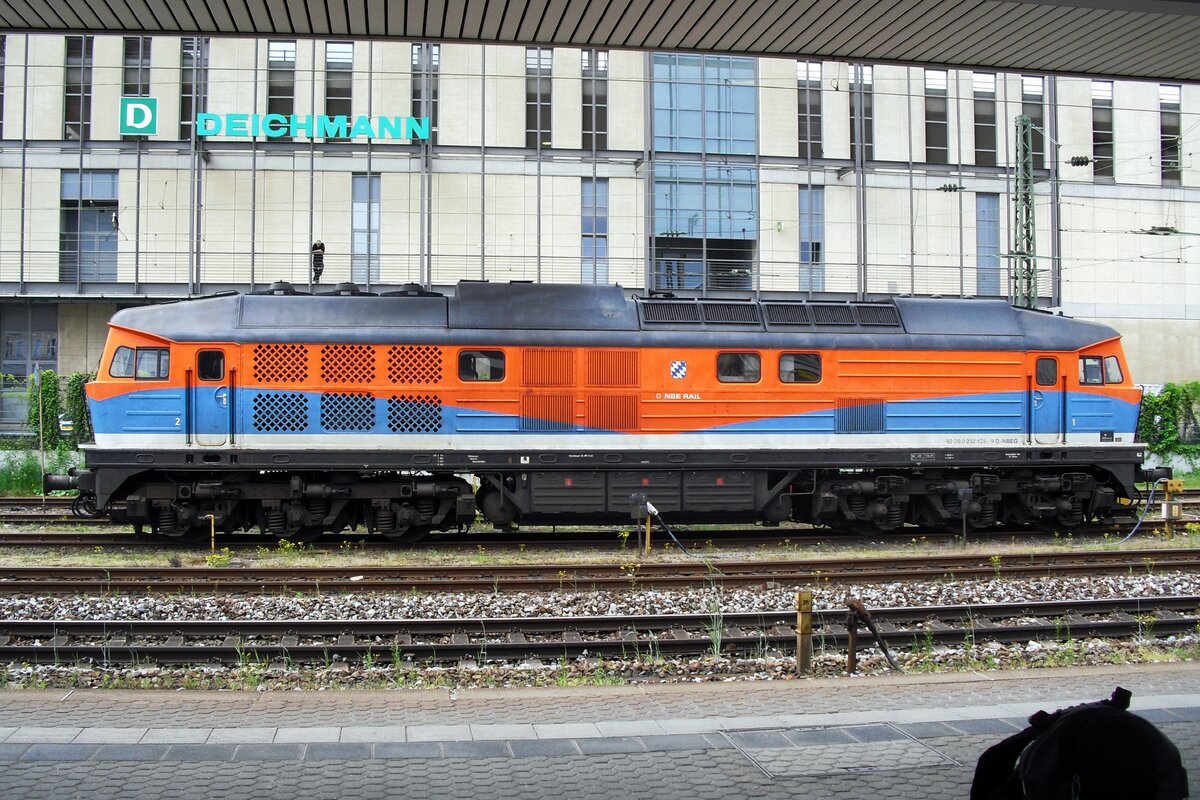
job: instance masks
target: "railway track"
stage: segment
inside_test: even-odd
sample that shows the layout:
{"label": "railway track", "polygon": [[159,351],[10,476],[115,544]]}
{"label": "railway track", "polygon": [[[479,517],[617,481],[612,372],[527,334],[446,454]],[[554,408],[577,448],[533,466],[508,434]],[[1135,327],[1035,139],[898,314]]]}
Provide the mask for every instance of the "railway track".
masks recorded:
{"label": "railway track", "polygon": [[686,562],[658,563],[448,566],[190,567],[0,567],[0,594],[21,595],[134,593],[187,593],[406,592],[473,592],[630,590],[715,586],[807,586],[843,582],[869,583],[890,581],[1159,572],[1200,569],[1200,551],[1192,549],[1139,549],[1058,553],[1034,552],[999,555],[926,555],[910,558],[871,558]]}
{"label": "railway track", "polygon": [[[0,621],[0,661],[47,664],[271,664],[282,669],[299,664],[368,663],[450,663],[598,657],[626,658],[796,651],[796,612],[790,611],[738,614],[466,619],[449,620],[97,621],[90,620]],[[1196,630],[1200,596],[881,609],[871,612],[887,644],[895,647],[999,641],[1063,640],[1087,637],[1125,638],[1170,635]],[[844,648],[848,642],[844,611],[822,611],[814,613],[814,641],[822,648]]]}

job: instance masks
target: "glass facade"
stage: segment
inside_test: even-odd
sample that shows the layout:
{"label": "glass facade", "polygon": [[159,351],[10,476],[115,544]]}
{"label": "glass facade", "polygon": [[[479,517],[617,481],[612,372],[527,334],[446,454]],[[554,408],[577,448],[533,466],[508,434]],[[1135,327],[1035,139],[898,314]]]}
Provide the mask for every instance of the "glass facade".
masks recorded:
{"label": "glass facade", "polygon": [[436,44],[421,43],[412,45],[411,55],[412,77],[412,117],[426,117],[430,120],[429,144],[436,144],[438,128],[438,107],[440,60],[440,46]]}
{"label": "glass facade", "polygon": [[799,156],[805,159],[820,159],[823,155],[821,83],[821,63],[801,61],[797,63],[798,97],[798,122]]}
{"label": "glass facade", "polygon": [[996,75],[991,73],[974,73],[972,77],[975,151],[975,164],[981,166],[997,166],[997,156]]}
{"label": "glass facade", "polygon": [[[377,174],[354,174],[352,178],[352,195],[351,280],[356,283],[369,286],[380,281],[380,256],[381,252],[380,235],[380,186],[381,176]],[[330,270],[330,259],[326,255],[325,269]]]}
{"label": "glass facade", "polygon": [[1181,158],[1181,116],[1180,111],[1181,87],[1177,85],[1165,85],[1160,86],[1160,96],[1161,180],[1164,185],[1181,185]]}
{"label": "glass facade", "polygon": [[947,89],[947,73],[943,70],[925,70],[925,118],[926,162],[944,164],[949,163],[949,125]]}
{"label": "glass facade", "polygon": [[608,217],[609,213],[608,180],[585,178],[581,181],[582,186],[581,251],[581,283],[605,284],[609,282],[608,271]]}
{"label": "glass facade", "polygon": [[66,283],[107,282],[117,281],[118,218],[118,172],[105,170],[63,171],[61,178],[61,236],[59,280]]}
{"label": "glass facade", "polygon": [[552,78],[553,51],[548,48],[526,48],[526,129],[525,144],[527,148],[538,150],[552,146]]}
{"label": "glass facade", "polygon": [[976,193],[976,294],[980,296],[1002,296],[1000,250],[1000,198],[997,193]]}
{"label": "glass facade", "polygon": [[354,46],[352,42],[327,42],[325,46],[325,115],[331,117],[343,116],[352,117]]}
{"label": "glass facade", "polygon": [[69,140],[85,140],[91,138],[92,69],[94,39],[90,36],[68,36],[66,40],[64,98],[63,138]]}
{"label": "glass facade", "polygon": [[1093,176],[1096,181],[1109,182],[1114,181],[1113,92],[1113,85],[1111,81],[1092,81],[1092,152]]}
{"label": "glass facade", "polygon": [[654,149],[661,152],[752,155],[757,144],[757,97],[755,59],[657,53],[653,61],[653,101]]}
{"label": "glass facade", "polygon": [[186,141],[193,139],[196,115],[207,111],[209,38],[204,37],[182,37],[180,45],[181,71],[180,76],[180,139]]}
{"label": "glass facade", "polygon": [[823,187],[801,187],[799,191],[799,249],[800,255],[799,290],[806,292],[822,292],[825,288],[824,251],[825,227],[825,199]]}
{"label": "glass facade", "polygon": [[603,50],[583,50],[581,56],[582,88],[582,116],[581,125],[583,149],[592,151],[605,150],[608,146],[608,52]]}

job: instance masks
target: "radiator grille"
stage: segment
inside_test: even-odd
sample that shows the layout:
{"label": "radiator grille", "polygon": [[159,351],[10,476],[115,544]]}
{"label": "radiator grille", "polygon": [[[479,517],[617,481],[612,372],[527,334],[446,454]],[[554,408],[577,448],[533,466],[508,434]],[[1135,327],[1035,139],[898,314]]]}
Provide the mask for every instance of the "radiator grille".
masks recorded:
{"label": "radiator grille", "polygon": [[899,316],[895,307],[890,305],[857,305],[857,309],[860,323],[864,325],[881,326],[900,326]]}
{"label": "radiator grille", "polygon": [[798,304],[766,304],[765,309],[768,322],[777,325],[807,325],[811,323],[810,315],[806,306]]}
{"label": "radiator grille", "polygon": [[853,309],[848,305],[825,305],[813,304],[811,309],[816,323],[822,325],[846,325],[851,326],[856,324]]}
{"label": "radiator grille", "polygon": [[642,312],[643,321],[647,322],[670,323],[693,322],[700,322],[699,307],[693,302],[647,301],[639,304]]}
{"label": "radiator grille", "polygon": [[302,432],[307,428],[308,412],[308,400],[305,395],[297,393],[277,393],[259,392],[253,396],[251,413],[254,430],[262,432]]}
{"label": "radiator grille", "polygon": [[396,384],[420,384],[436,385],[441,382],[442,370],[440,348],[433,346],[392,346],[388,352],[388,374],[390,382]]}
{"label": "radiator grille", "polygon": [[254,346],[253,355],[253,375],[256,382],[263,383],[303,383],[308,379],[307,346],[300,344],[262,344]]}
{"label": "radiator grille", "polygon": [[636,387],[639,383],[639,354],[633,350],[618,350],[614,351],[598,350],[589,352],[587,362],[588,374],[587,379],[590,386]]}
{"label": "radiator grille", "polygon": [[375,410],[374,396],[366,393],[326,393],[321,396],[321,424],[324,429],[330,431],[368,431],[374,428]]}
{"label": "radiator grille", "polygon": [[396,395],[388,399],[388,427],[390,431],[398,433],[439,433],[442,426],[442,403],[440,397],[433,395]]}
{"label": "radiator grille", "polygon": [[573,397],[569,395],[524,395],[521,399],[521,430],[534,431],[554,431],[571,429]]}
{"label": "radiator grille", "polygon": [[885,433],[885,400],[881,398],[837,398],[835,410],[835,432],[840,433]]}
{"label": "radiator grille", "polygon": [[525,349],[522,356],[523,383],[527,386],[571,386],[574,382],[574,351],[565,349]]}
{"label": "radiator grille", "polygon": [[705,302],[701,304],[705,321],[711,323],[740,324],[759,324],[761,320],[757,304],[747,303],[725,303]]}
{"label": "radiator grille", "polygon": [[639,407],[637,395],[614,395],[612,396],[593,396],[588,398],[587,407],[587,427],[608,430],[632,431],[639,429]]}
{"label": "radiator grille", "polygon": [[321,350],[322,368],[322,381],[327,384],[365,385],[373,383],[375,374],[374,349],[369,345],[326,345]]}

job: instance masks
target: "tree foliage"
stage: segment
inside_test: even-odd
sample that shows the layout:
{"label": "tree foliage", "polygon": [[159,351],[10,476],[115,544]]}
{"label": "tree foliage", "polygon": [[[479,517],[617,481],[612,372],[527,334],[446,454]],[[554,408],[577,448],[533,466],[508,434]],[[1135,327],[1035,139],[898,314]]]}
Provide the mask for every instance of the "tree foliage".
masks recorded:
{"label": "tree foliage", "polygon": [[73,447],[83,442],[90,442],[93,438],[93,431],[89,408],[87,403],[85,389],[86,384],[96,376],[93,372],[75,372],[67,379],[65,398],[65,412],[67,416],[74,424],[74,429],[69,437]]}
{"label": "tree foliage", "polygon": [[1200,442],[1192,441],[1200,431],[1196,412],[1200,405],[1200,380],[1182,384],[1166,383],[1159,394],[1144,396],[1142,403],[1138,431],[1140,438],[1151,452],[1163,456],[1178,455],[1192,461],[1200,460]]}
{"label": "tree foliage", "polygon": [[27,418],[30,429],[34,436],[38,435],[40,429],[45,448],[52,448],[60,441],[58,418],[61,412],[59,383],[57,373],[53,370],[47,369],[28,376],[27,383],[28,414]]}

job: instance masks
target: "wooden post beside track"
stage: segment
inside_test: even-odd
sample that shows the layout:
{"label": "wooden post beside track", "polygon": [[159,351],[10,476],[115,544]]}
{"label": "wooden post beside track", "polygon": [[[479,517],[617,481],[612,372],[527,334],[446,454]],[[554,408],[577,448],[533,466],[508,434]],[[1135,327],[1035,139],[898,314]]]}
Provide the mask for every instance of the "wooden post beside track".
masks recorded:
{"label": "wooden post beside track", "polygon": [[652,551],[651,536],[652,522],[651,515],[647,514],[645,522],[645,554],[649,555]]}
{"label": "wooden post beside track", "polygon": [[210,552],[215,554],[215,515],[211,513],[208,517],[210,524]]}
{"label": "wooden post beside track", "polygon": [[811,671],[812,651],[812,592],[808,590],[796,592],[795,599],[797,614],[797,674],[807,674]]}

